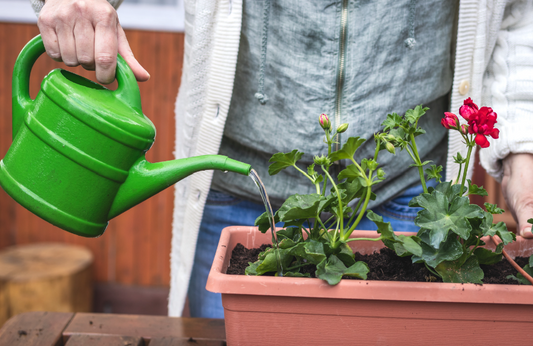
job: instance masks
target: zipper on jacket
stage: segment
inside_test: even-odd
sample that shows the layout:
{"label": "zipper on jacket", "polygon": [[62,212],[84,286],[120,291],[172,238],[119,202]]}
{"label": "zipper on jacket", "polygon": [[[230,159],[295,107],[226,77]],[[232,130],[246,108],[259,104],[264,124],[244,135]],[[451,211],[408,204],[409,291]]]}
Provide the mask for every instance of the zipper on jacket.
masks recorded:
{"label": "zipper on jacket", "polygon": [[[339,48],[338,63],[336,81],[336,89],[335,112],[335,130],[340,124],[341,119],[342,103],[342,93],[344,84],[345,70],[345,62],[347,29],[348,9],[348,0],[342,0],[341,20],[340,24],[339,43]],[[340,134],[339,135],[339,139],[335,145],[335,150],[339,150]]]}

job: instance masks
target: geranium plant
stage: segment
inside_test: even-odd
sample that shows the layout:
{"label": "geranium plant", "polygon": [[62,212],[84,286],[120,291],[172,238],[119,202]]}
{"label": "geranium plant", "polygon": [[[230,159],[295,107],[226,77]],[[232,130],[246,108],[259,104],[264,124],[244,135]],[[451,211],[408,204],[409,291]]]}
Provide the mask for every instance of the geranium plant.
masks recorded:
{"label": "geranium plant", "polygon": [[[441,124],[446,128],[460,132],[468,149],[466,159],[459,154],[454,159],[460,166],[459,176],[453,181],[441,182],[442,167],[421,161],[416,144],[416,137],[426,132],[417,124],[428,109],[421,106],[408,110],[404,116],[389,114],[383,124],[383,131],[374,135],[375,152],[373,157],[362,159],[359,163],[355,159],[355,152],[366,140],[358,137],[349,137],[340,150],[332,151],[339,134],[347,130],[348,124],[342,124],[334,131],[326,114],[320,115],[319,122],[325,133],[324,141],[327,146],[328,154],[314,157],[314,162],[304,170],[296,164],[304,154],[297,150],[287,153],[276,153],[270,160],[269,174],[274,175],[284,169],[292,167],[302,173],[316,187],[316,193],[305,195],[296,194],[289,197],[274,215],[275,223],[282,222],[284,228],[276,233],[280,244],[260,253],[258,261],[250,264],[246,271],[247,275],[260,275],[271,272],[277,273],[279,255],[284,276],[310,276],[309,269],[316,267],[315,276],[325,280],[330,284],[337,284],[344,275],[365,279],[369,267],[363,262],[356,262],[348,242],[363,240],[381,241],[399,256],[411,256],[414,263],[424,263],[431,272],[446,282],[466,282],[481,283],[483,272],[479,265],[495,263],[501,260],[503,246],[514,240],[516,236],[507,230],[504,223],[493,224],[493,214],[504,212],[495,205],[486,204],[486,210],[469,203],[468,194],[486,195],[486,191],[466,178],[472,151],[476,144],[486,148],[489,144],[485,136],[498,137],[498,130],[494,128],[497,116],[489,107],[479,108],[468,98],[458,112],[469,123],[461,125],[457,116],[446,112]],[[379,167],[378,155],[383,149],[395,155],[397,149],[407,151],[418,170],[424,192],[410,201],[410,206],[422,208],[414,222],[420,229],[416,236],[395,235],[390,223],[383,222],[382,217],[367,209],[369,201],[375,198],[372,188],[385,179],[385,172]],[[366,212],[367,217],[377,225],[378,238],[349,238]],[[483,242],[480,238],[487,235],[498,235],[503,240],[495,252],[482,248]],[[350,164],[335,177],[330,174],[331,165],[338,160],[346,160]],[[270,227],[268,213],[263,213],[256,221],[259,231],[266,232]],[[439,182],[435,188],[427,187],[426,181],[430,179],[435,179]]]}

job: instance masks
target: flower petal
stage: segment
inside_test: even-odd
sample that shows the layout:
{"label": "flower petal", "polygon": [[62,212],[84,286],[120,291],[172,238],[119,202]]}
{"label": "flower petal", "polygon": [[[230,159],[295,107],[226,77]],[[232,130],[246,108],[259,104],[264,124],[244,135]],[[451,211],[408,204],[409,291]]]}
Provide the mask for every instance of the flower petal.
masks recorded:
{"label": "flower petal", "polygon": [[481,148],[485,148],[489,147],[490,143],[489,142],[485,136],[481,134],[477,134],[475,138],[476,145],[477,143]]}

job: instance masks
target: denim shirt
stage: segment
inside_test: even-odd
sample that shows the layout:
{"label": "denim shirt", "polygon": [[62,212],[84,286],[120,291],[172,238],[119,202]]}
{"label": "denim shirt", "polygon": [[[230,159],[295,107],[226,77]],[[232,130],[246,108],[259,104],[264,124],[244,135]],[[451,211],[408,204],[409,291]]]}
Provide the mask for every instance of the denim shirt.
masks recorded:
{"label": "denim shirt", "polygon": [[[327,147],[322,140],[324,133],[318,122],[319,113],[328,113],[335,129],[340,123],[349,123],[349,128],[340,138],[341,146],[348,137],[357,136],[368,139],[355,155],[357,160],[374,155],[375,145],[373,134],[381,129],[387,114],[394,112],[403,115],[406,110],[420,104],[430,107],[430,111],[423,117],[420,124],[428,133],[417,138],[417,145],[424,160],[432,159],[437,164],[444,162],[446,152],[445,131],[439,122],[448,104],[448,94],[452,84],[451,46],[454,17],[459,3],[455,0],[406,0],[382,1],[368,0],[307,1],[271,0],[269,11],[265,17],[265,1],[245,0],[238,59],[232,100],[219,153],[251,164],[263,180],[273,204],[278,206],[290,195],[295,193],[304,194],[317,192],[308,179],[294,169],[289,168],[272,177],[268,176],[268,161],[272,154],[297,149],[305,153],[299,165],[303,169],[313,162],[313,155],[327,154]],[[379,197],[368,207],[376,206],[397,195],[419,180],[418,173],[410,165],[412,160],[404,150],[395,156],[382,151],[377,160],[388,177],[374,189]],[[214,172],[212,188],[244,199],[261,201],[256,187],[250,178],[230,173]],[[269,99],[263,104],[254,96],[259,90]],[[342,25],[344,8],[346,12],[346,25]]]}

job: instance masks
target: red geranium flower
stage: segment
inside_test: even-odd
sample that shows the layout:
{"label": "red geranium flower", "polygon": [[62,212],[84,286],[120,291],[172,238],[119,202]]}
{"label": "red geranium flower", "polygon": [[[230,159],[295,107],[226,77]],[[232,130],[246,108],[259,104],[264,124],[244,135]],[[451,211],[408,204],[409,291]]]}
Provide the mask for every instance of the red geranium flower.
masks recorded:
{"label": "red geranium flower", "polygon": [[483,107],[476,112],[469,115],[468,122],[469,126],[468,130],[470,134],[476,134],[475,141],[480,147],[485,148],[489,146],[489,142],[485,136],[490,136],[496,139],[499,137],[499,130],[493,127],[497,121],[497,114],[489,107]]}
{"label": "red geranium flower", "polygon": [[490,144],[486,136],[490,136],[496,139],[499,137],[499,130],[493,126],[497,123],[497,114],[489,107],[483,107],[479,108],[472,100],[471,98],[467,98],[459,110],[460,115],[468,122],[468,125],[464,124],[460,125],[458,117],[454,113],[445,112],[445,117],[441,120],[441,124],[447,129],[454,129],[460,131],[463,135],[470,134],[475,134],[475,143],[483,148],[487,148]]}

